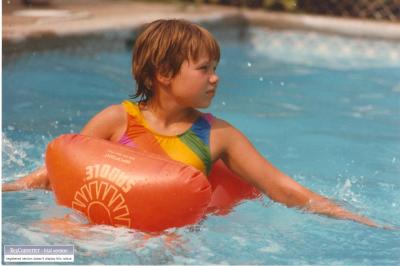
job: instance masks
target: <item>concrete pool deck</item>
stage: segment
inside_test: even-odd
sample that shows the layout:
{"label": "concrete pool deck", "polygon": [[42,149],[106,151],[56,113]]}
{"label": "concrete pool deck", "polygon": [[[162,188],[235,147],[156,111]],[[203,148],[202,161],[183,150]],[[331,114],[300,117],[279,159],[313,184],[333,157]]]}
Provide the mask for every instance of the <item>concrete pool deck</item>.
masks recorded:
{"label": "concrete pool deck", "polygon": [[84,1],[72,0],[67,1],[59,0],[52,0],[50,6],[41,6],[29,7],[22,5],[19,1],[3,0],[2,32],[3,44],[20,43],[32,39],[37,39],[43,37],[49,37],[76,36],[105,31],[127,29],[133,29],[143,24],[159,18],[183,18],[194,21],[216,21],[228,17],[239,16],[247,20],[252,24],[261,25],[277,28],[285,28],[309,30],[361,37],[380,38],[391,40],[400,40],[400,23],[388,22],[378,22],[371,20],[350,19],[321,16],[302,15],[268,12],[260,10],[254,10],[228,6],[184,4],[180,3],[173,4],[152,2],[89,0]]}

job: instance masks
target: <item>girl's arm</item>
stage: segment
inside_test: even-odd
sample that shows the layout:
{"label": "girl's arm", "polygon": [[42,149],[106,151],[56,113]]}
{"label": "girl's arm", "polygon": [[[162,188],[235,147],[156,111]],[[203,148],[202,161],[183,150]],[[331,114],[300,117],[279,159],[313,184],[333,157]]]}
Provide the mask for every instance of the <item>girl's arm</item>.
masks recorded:
{"label": "girl's arm", "polygon": [[[126,113],[121,105],[113,105],[108,107],[96,115],[85,125],[80,134],[93,137],[100,138],[112,141],[118,141],[118,137],[123,133],[126,123]],[[51,190],[51,185],[47,173],[46,167],[42,166],[29,174],[13,182],[5,184],[2,184],[2,191],[15,191],[27,189],[44,189]]]}
{"label": "girl's arm", "polygon": [[27,189],[46,189],[51,190],[51,189],[47,175],[47,171],[45,166],[42,166],[29,174],[15,181],[10,183],[2,184],[2,191],[17,191]]}
{"label": "girl's arm", "polygon": [[295,207],[303,209],[313,213],[321,214],[340,219],[347,219],[371,226],[377,226],[377,224],[365,217],[353,213],[345,209],[326,198],[311,191],[298,183],[275,167],[262,156],[242,133],[226,122],[222,120],[216,119],[213,125],[214,130],[211,136],[211,141],[218,149],[217,153],[221,154],[222,159],[231,170],[247,181],[252,184],[273,200],[277,202],[282,203],[289,207]]}

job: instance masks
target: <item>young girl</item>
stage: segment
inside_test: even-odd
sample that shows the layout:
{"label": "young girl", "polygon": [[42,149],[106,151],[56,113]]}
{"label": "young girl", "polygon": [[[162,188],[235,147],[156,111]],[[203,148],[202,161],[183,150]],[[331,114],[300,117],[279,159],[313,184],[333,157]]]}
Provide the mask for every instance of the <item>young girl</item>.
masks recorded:
{"label": "young girl", "polygon": [[[246,181],[252,184],[273,200],[284,204],[289,207],[297,207],[308,211],[341,219],[350,219],[371,226],[377,226],[374,222],[366,218],[348,211],[325,198],[307,189],[277,169],[261,155],[241,132],[227,122],[196,109],[209,107],[216,92],[219,79],[215,71],[220,58],[220,51],[218,43],[206,29],[185,20],[157,20],[147,25],[135,42],[133,54],[132,69],[137,85],[135,97],[139,99],[138,103],[128,101],[108,107],[93,117],[84,127],[80,134],[104,139],[152,152],[165,155],[171,158],[193,166],[207,174],[214,162],[221,158],[230,169]],[[12,183],[3,185],[3,191],[9,191],[30,188],[42,188],[51,189],[46,169],[43,167]]]}

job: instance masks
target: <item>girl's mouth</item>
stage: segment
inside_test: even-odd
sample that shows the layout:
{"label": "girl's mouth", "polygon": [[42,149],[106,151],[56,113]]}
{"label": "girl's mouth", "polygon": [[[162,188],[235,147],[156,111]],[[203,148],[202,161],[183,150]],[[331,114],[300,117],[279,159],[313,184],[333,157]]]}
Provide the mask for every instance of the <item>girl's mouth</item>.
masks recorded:
{"label": "girl's mouth", "polygon": [[210,96],[214,96],[216,92],[216,90],[210,90],[205,93]]}

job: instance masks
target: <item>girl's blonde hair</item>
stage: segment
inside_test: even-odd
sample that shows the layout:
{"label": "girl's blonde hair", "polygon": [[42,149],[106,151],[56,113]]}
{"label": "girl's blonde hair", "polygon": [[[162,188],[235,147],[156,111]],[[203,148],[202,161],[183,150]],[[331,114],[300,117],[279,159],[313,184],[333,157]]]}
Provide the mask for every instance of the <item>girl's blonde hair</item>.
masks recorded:
{"label": "girl's blonde hair", "polygon": [[144,29],[139,35],[134,44],[132,62],[132,72],[137,84],[136,92],[133,97],[145,102],[150,99],[153,93],[152,86],[153,81],[157,73],[165,76],[174,77],[179,71],[182,64],[185,60],[193,60],[197,62],[200,52],[204,51],[208,53],[209,59],[219,62],[220,56],[220,49],[217,42],[210,32],[200,26],[185,20],[179,19],[172,19],[170,20],[160,19],[147,24]]}

